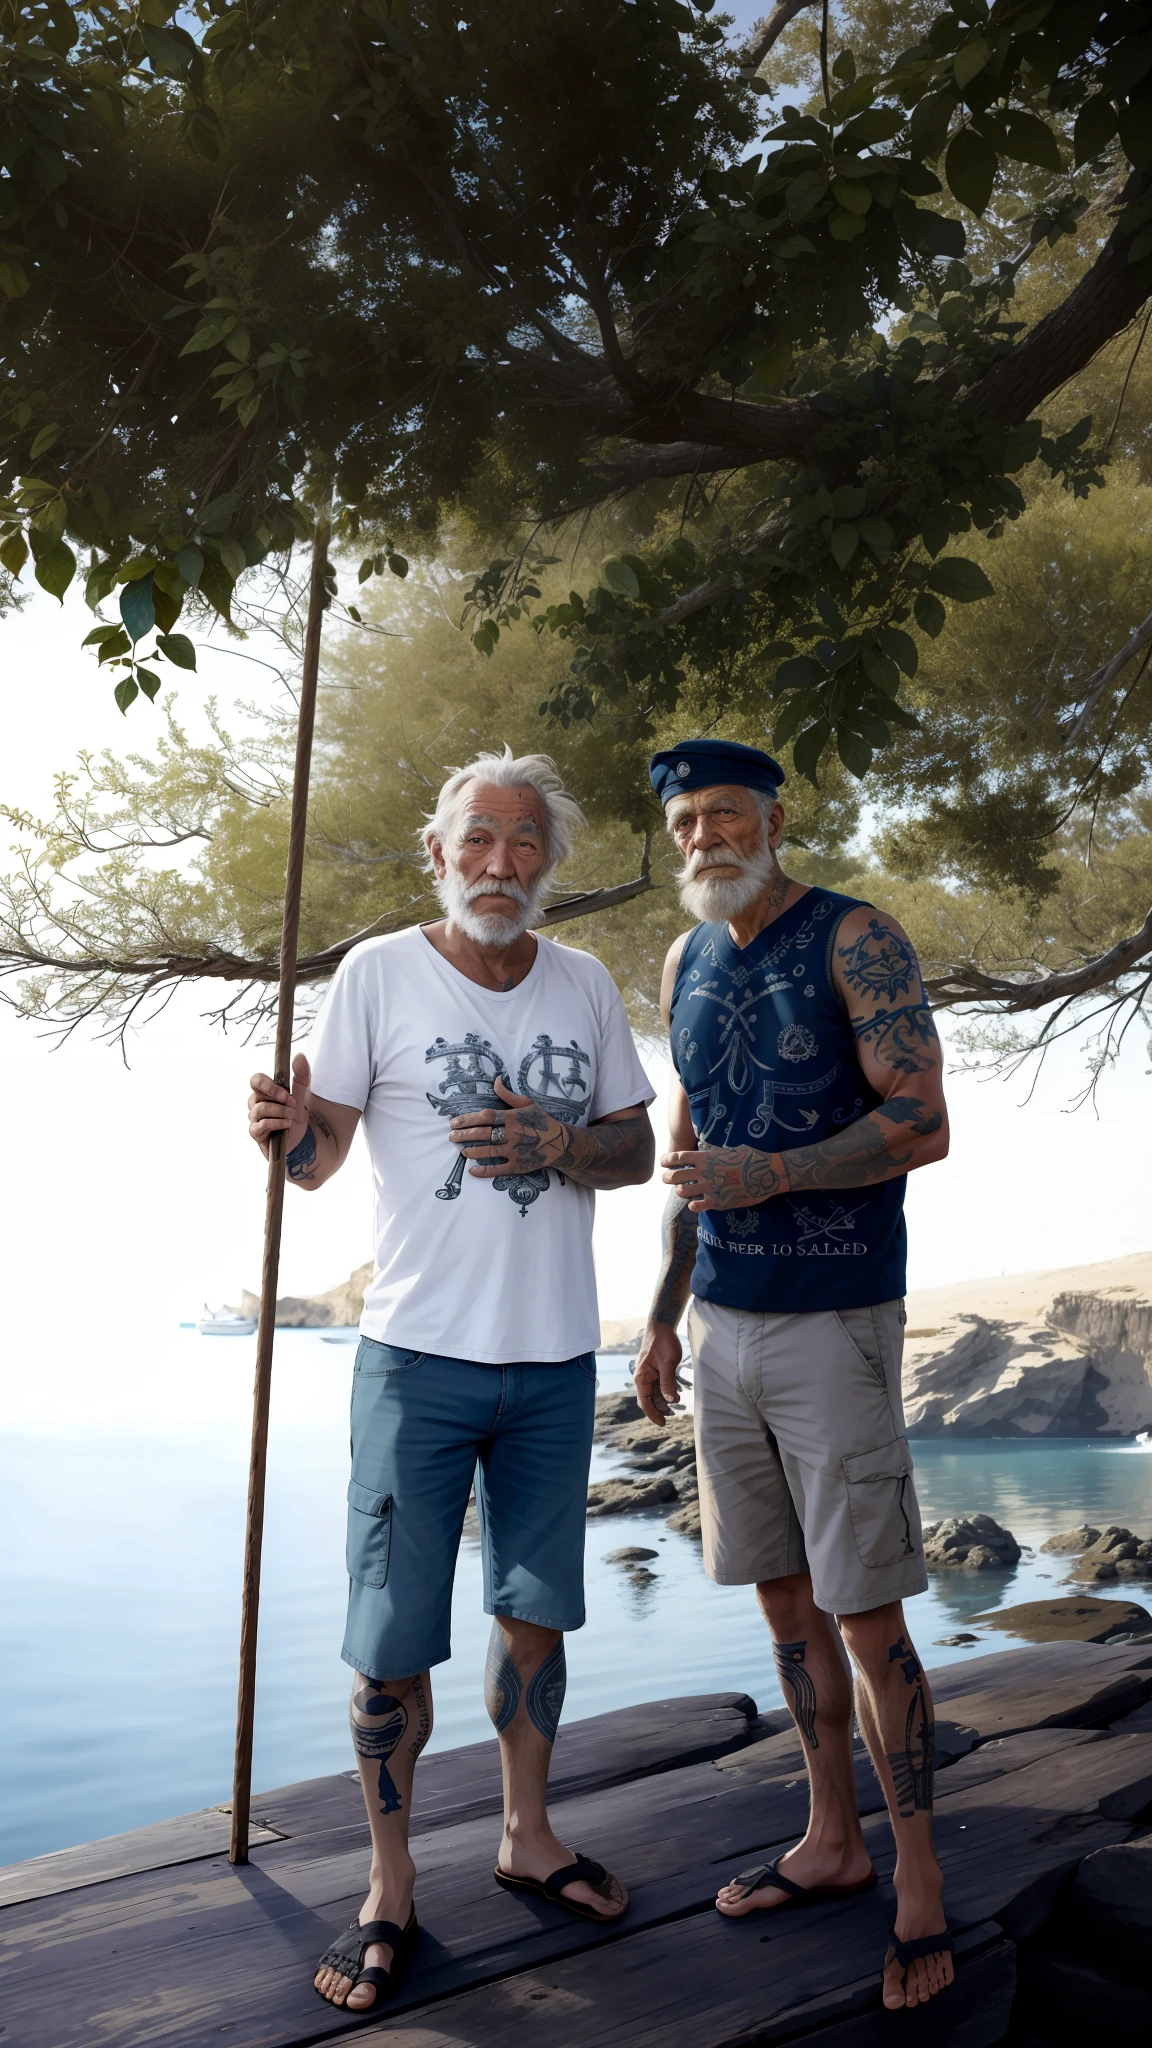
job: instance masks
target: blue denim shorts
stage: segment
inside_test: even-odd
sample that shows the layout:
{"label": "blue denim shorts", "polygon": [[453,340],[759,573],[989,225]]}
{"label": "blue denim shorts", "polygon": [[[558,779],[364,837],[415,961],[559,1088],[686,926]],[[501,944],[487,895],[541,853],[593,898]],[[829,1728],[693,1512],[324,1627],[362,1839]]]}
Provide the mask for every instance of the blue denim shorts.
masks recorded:
{"label": "blue denim shorts", "polygon": [[560,1363],[487,1364],[399,1349],[364,1336],[356,1354],[351,1411],[352,1478],[348,1490],[347,1565],[351,1587],[342,1657],[360,1673],[377,1679],[404,1678],[449,1658],[453,1579],[465,1512],[475,1476],[483,1555],[485,1610],[561,1630],[579,1629],[584,1623],[583,1568],[588,1476],[595,1402],[596,1360],[591,1353]]}

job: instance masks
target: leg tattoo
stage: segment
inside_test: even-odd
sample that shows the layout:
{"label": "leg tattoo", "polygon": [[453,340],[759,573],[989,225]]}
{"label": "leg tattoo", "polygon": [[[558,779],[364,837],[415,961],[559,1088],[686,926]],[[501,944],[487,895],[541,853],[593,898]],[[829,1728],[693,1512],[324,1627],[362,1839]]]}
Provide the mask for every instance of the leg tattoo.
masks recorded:
{"label": "leg tattoo", "polygon": [[789,1644],[774,1643],[773,1650],[778,1675],[782,1686],[791,1690],[793,1715],[808,1746],[813,1749],[819,1747],[815,1729],[816,1694],[813,1679],[805,1667],[806,1641]]}
{"label": "leg tattoo", "polygon": [[928,1708],[922,1681],[922,1669],[915,1654],[902,1636],[888,1650],[888,1664],[900,1662],[906,1683],[914,1689],[907,1713],[904,1750],[886,1755],[892,1774],[900,1818],[909,1818],[919,1811],[931,1811],[933,1803],[934,1745],[934,1723]]}
{"label": "leg tattoo", "polygon": [[529,1682],[526,1703],[528,1717],[535,1728],[550,1743],[554,1743],[566,1690],[566,1660],[564,1643],[562,1638],[545,1658]]}
{"label": "leg tattoo", "polygon": [[[379,1761],[378,1786],[381,1814],[399,1811],[403,1802],[387,1768],[387,1762],[405,1735],[408,1725],[408,1715],[406,1705],[389,1692],[381,1682],[369,1679],[362,1691],[353,1694],[353,1712],[349,1714],[353,1743],[358,1756]],[[371,1726],[362,1726],[356,1717],[358,1713],[370,1718]]]}
{"label": "leg tattoo", "polygon": [[414,1679],[412,1687],[412,1699],[416,1712],[416,1732],[409,1746],[410,1753],[414,1759],[418,1758],[429,1738],[431,1731],[431,1712],[429,1700],[423,1684],[423,1678],[420,1674]]}
{"label": "leg tattoo", "polygon": [[502,1733],[515,1716],[520,1703],[522,1688],[520,1674],[506,1645],[498,1622],[494,1621],[485,1670],[484,1695],[486,1709],[498,1733]]}

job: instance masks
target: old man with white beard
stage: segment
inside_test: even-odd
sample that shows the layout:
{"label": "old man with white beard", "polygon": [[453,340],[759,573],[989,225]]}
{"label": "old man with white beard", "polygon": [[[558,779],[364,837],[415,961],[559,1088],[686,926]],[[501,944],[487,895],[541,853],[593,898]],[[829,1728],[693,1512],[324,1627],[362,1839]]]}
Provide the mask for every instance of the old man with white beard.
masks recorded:
{"label": "old man with white beard", "polygon": [[381,2008],[416,1939],[408,1829],[414,1766],[432,1727],[431,1666],[448,1659],[452,1583],[466,1508],[475,1477],[487,1610],[494,1618],[484,1694],[501,1747],[506,1815],[493,1878],[503,1886],[547,1897],[588,1920],[617,1919],[628,1903],[619,1879],[556,1840],[545,1809],[548,1768],[565,1688],[564,1632],[584,1624],[582,1566],[599,1326],[591,1243],[595,1193],[649,1180],[655,1148],[646,1106],[652,1098],[615,984],[592,956],[534,935],[544,891],[583,820],[547,756],[483,755],[447,780],[422,838],[445,916],[434,923],[356,945],[341,964],[316,1025],[311,1060],[295,1055],[291,1092],[257,1074],[249,1101],[250,1133],[262,1149],[283,1129],[291,1184],[314,1192],[341,1167],[362,1116],[376,1189],[375,1257],[354,1371],[347,1550],[350,1591],[343,1657],[355,1670],[350,1717],[374,1848],[367,1896],[357,1919],[322,1955],[314,1986],[326,2000],[360,2014]]}
{"label": "old man with white beard", "polygon": [[876,1885],[857,1810],[850,1741],[853,1697],[844,1645],[857,1668],[855,1711],[884,1791],[897,1847],[895,1924],[884,1965],[883,2003],[891,2009],[923,2003],[952,1983],[952,1958],[931,1831],[933,1728],[931,1697],[900,1604],[928,1584],[900,1390],[906,1243],[903,1202],[906,1173],[943,1157],[948,1147],[940,1049],[911,942],[896,921],[867,903],[789,878],[777,859],[784,827],[780,766],[757,748],[696,738],[655,756],[649,772],[683,861],[680,898],[697,923],[668,952],[661,999],[674,1067],[664,1260],[635,1377],[641,1406],[658,1423],[675,1393],[680,1319],[688,1302],[705,1568],[721,1584],[753,1584],[772,1633],[781,1686],[799,1731],[811,1787],[811,1819],[802,1843],[721,1887],[716,1906],[729,1917],[849,1897]]}

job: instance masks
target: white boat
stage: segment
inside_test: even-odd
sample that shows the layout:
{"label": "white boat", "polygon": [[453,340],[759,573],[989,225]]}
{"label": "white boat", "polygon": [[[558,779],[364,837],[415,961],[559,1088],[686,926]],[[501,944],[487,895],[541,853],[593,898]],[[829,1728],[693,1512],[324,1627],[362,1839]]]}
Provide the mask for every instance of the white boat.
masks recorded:
{"label": "white boat", "polygon": [[257,1330],[257,1320],[225,1305],[213,1309],[205,1302],[203,1313],[196,1325],[201,1335],[249,1336]]}

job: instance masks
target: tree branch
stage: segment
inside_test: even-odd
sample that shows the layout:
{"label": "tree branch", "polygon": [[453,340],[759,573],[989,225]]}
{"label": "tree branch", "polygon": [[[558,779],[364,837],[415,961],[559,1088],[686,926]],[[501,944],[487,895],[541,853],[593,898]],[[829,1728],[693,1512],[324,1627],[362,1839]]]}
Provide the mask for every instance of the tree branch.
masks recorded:
{"label": "tree branch", "polygon": [[988,975],[973,965],[963,965],[946,970],[940,977],[924,982],[933,1008],[941,1009],[974,1003],[1002,1014],[1015,1014],[1042,1009],[1054,1003],[1068,1003],[1107,987],[1147,962],[1152,954],[1152,909],[1138,932],[1119,942],[1103,954],[1072,969],[1044,973],[1026,980]]}
{"label": "tree branch", "polygon": [[1100,668],[1088,679],[1084,704],[1064,738],[1064,745],[1071,745],[1084,730],[1101,698],[1105,695],[1130,660],[1152,641],[1152,612],[1150,612],[1118,654]]}
{"label": "tree branch", "polygon": [[757,71],[771,48],[796,15],[806,7],[814,4],[814,0],[779,0],[772,12],[757,25],[739,52],[738,60],[742,69]]}

